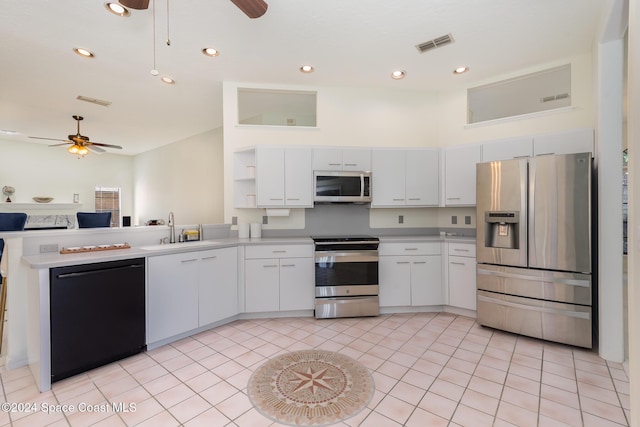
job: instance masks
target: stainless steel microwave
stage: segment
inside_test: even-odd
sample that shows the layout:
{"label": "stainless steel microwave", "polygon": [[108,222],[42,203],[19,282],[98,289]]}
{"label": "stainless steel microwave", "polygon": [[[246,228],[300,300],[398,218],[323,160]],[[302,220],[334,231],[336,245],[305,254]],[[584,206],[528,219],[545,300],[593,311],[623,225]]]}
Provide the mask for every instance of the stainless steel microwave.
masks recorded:
{"label": "stainless steel microwave", "polygon": [[366,203],[371,202],[371,173],[366,171],[314,171],[314,201],[320,203],[324,202],[333,203]]}

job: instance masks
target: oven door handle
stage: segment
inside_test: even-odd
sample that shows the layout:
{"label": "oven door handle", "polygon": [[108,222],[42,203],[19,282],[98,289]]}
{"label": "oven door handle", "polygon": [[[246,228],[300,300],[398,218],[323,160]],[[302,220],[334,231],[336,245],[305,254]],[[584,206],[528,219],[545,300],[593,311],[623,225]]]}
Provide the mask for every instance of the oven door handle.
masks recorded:
{"label": "oven door handle", "polygon": [[364,174],[361,173],[360,176],[360,198],[364,198],[365,183]]}
{"label": "oven door handle", "polygon": [[342,252],[336,251],[315,252],[315,263],[336,263],[359,262],[378,262],[379,260],[378,252],[376,251]]}

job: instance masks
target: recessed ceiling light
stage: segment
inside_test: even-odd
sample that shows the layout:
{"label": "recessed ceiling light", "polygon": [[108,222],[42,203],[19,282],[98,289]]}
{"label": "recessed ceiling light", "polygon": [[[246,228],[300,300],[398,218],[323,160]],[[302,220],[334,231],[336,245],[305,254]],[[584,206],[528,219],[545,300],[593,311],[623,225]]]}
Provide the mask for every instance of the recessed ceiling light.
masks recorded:
{"label": "recessed ceiling light", "polygon": [[163,76],[162,78],[161,76],[161,81],[167,84],[175,84],[175,80],[172,78],[168,76]]}
{"label": "recessed ceiling light", "polygon": [[310,65],[304,65],[300,67],[300,71],[303,73],[311,73],[314,71],[314,67]]}
{"label": "recessed ceiling light", "polygon": [[114,14],[119,16],[126,17],[130,15],[130,13],[128,9],[122,5],[116,2],[117,3],[111,2],[106,2],[105,4],[105,8],[110,12]]}
{"label": "recessed ceiling light", "polygon": [[73,51],[77,54],[81,56],[89,58],[93,58],[95,55],[90,51],[84,48],[73,48]]}
{"label": "recessed ceiling light", "polygon": [[404,70],[396,70],[391,73],[391,76],[392,78],[397,80],[402,79],[405,77],[406,73]]}
{"label": "recessed ceiling light", "polygon": [[470,70],[469,69],[468,67],[458,67],[452,72],[455,74],[462,74]]}
{"label": "recessed ceiling light", "polygon": [[205,48],[201,50],[203,54],[211,57],[215,57],[219,55],[219,51],[213,48]]}

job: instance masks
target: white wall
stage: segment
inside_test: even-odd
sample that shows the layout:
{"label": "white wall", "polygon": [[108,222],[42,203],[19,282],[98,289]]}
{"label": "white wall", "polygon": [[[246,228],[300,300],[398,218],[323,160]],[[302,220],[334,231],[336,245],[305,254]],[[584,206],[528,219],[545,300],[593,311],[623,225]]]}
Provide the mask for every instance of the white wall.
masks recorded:
{"label": "white wall", "polygon": [[[332,87],[278,86],[250,83],[224,82],[223,89],[225,170],[225,223],[237,215],[239,222],[261,221],[264,209],[233,209],[233,152],[241,148],[263,144],[278,145],[357,146],[386,147],[437,147],[579,128],[594,128],[594,86],[591,54],[584,54],[493,78],[480,84],[487,84],[569,63],[572,65],[572,108],[560,113],[541,113],[522,118],[466,126],[466,89],[447,92],[430,92]],[[238,125],[237,88],[279,89],[317,92],[318,128]],[[381,209],[371,209],[370,226],[381,227],[405,227],[409,226],[450,227],[450,213],[440,213],[436,216],[410,209],[399,210],[408,222],[401,226],[397,222],[398,212],[386,212]],[[276,219],[265,228],[304,229],[304,210],[292,210],[292,217]],[[472,227],[475,227],[475,213],[472,213]],[[465,225],[459,221],[458,227]]]}
{"label": "white wall", "polygon": [[628,111],[627,115],[628,131],[628,145],[631,156],[629,163],[629,259],[628,305],[629,309],[629,353],[631,418],[630,425],[635,426],[640,426],[640,268],[640,216],[637,209],[640,204],[640,163],[638,155],[640,148],[640,82],[637,77],[640,73],[640,0],[629,0],[628,65],[628,88],[627,93]]}
{"label": "white wall", "polygon": [[135,209],[132,220],[135,225],[144,225],[148,219],[162,219],[167,220],[169,212],[173,210],[177,224],[214,224],[223,222],[223,173],[224,167],[223,158],[222,129],[218,128],[138,155],[133,159],[134,181],[134,201]]}
{"label": "white wall", "polygon": [[[91,211],[95,210],[95,186],[121,187],[121,209],[123,215],[130,215],[133,209],[133,194],[132,157],[108,153],[99,154],[92,153],[80,159],[68,153],[64,147],[49,147],[43,144],[11,141],[0,139],[0,149],[2,166],[0,168],[0,188],[6,185],[15,187],[16,192],[12,200],[18,203],[32,203],[33,196],[49,196],[54,198],[53,203],[73,203],[73,193],[79,193],[83,210]],[[41,209],[26,213],[42,214]]]}

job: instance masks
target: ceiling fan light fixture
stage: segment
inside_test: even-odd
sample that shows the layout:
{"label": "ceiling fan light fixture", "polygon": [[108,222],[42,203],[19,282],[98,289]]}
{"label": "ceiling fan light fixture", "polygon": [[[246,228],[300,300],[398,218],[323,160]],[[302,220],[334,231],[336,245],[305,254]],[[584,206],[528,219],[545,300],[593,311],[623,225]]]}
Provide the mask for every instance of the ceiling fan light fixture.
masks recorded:
{"label": "ceiling fan light fixture", "polygon": [[219,55],[219,51],[213,48],[203,48],[202,51],[203,54],[210,57],[215,57]]}
{"label": "ceiling fan light fixture", "polygon": [[95,57],[94,53],[89,50],[85,48],[79,47],[75,47],[77,48],[73,48],[73,51],[80,56],[88,58],[92,58]]}
{"label": "ceiling fan light fixture", "polygon": [[115,2],[106,2],[105,4],[105,8],[110,12],[118,16],[125,17],[131,16],[130,15],[130,11],[125,7],[119,3]]}
{"label": "ceiling fan light fixture", "polygon": [[314,72],[314,67],[310,65],[304,65],[300,67],[300,72],[308,74]]}
{"label": "ceiling fan light fixture", "polygon": [[391,77],[396,80],[398,80],[402,79],[406,76],[406,72],[403,70],[396,70],[391,73]]}
{"label": "ceiling fan light fixture", "polygon": [[175,84],[175,80],[169,76],[164,76],[160,78],[163,83],[170,84]]}

